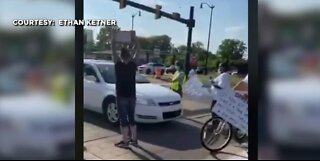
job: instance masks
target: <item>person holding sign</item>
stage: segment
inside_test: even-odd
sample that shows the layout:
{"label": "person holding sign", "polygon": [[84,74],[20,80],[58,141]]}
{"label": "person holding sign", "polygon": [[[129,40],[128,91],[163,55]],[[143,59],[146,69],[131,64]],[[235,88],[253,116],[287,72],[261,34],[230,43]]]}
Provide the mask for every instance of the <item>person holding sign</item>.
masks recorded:
{"label": "person holding sign", "polygon": [[[221,63],[219,66],[219,71],[220,75],[213,80],[212,81],[213,84],[220,87],[221,88],[225,90],[232,90],[231,85],[230,71],[230,67],[226,61],[225,63]],[[211,107],[212,109],[215,104],[216,102],[215,98],[212,103]]]}
{"label": "person holding sign", "polygon": [[[134,55],[130,54],[130,51],[124,46],[121,50],[120,59],[115,65],[116,82],[116,86],[117,104],[121,131],[123,140],[114,145],[121,148],[129,148],[129,142],[134,145],[138,145],[137,138],[137,129],[134,117],[136,101],[136,76],[137,66],[133,59]],[[129,135],[129,131],[131,132],[131,136]]]}

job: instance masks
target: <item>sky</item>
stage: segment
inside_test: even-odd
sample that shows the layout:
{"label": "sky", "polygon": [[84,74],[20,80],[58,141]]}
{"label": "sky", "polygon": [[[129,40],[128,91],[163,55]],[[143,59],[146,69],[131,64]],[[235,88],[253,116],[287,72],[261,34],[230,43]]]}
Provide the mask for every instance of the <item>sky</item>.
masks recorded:
{"label": "sky", "polygon": [[[205,0],[201,1],[197,0],[132,0],[153,7],[157,4],[162,5],[162,10],[168,12],[179,12],[183,18],[187,18],[189,13],[190,6],[195,6],[195,16],[196,24],[193,30],[193,42],[202,41],[206,48],[207,43],[209,23],[210,13],[210,9],[207,7],[200,9],[200,2],[206,2],[216,6],[213,11],[212,29],[210,51],[215,52],[223,39],[228,38],[236,38],[242,40],[247,44],[248,40],[248,9],[247,0]],[[12,22],[13,19],[25,19],[36,18],[41,19],[48,18],[57,20],[60,19],[74,19],[74,9],[73,0],[0,0],[0,28],[5,27],[13,29]],[[135,17],[135,28],[138,35],[143,36],[159,35],[166,34],[172,37],[172,42],[176,45],[186,44],[187,40],[187,29],[186,25],[178,23],[163,17],[157,20],[154,19],[154,14],[143,11],[141,17]],[[120,27],[125,30],[131,29],[131,14],[135,13],[139,10],[128,6],[120,11],[118,3],[111,0],[84,0],[84,17],[87,19],[117,19]],[[259,2],[267,1],[271,8],[279,11],[295,13],[301,11],[305,11],[313,8],[320,9],[320,0],[259,0]],[[74,27],[54,27],[54,35],[59,38],[74,35]],[[97,35],[99,28],[92,28]]]}
{"label": "sky", "polygon": [[[194,6],[194,18],[196,22],[195,27],[193,29],[192,42],[199,41],[203,43],[205,48],[207,47],[210,16],[210,8],[206,5],[200,10],[200,2],[206,2],[211,5],[215,5],[213,12],[210,45],[210,51],[214,53],[217,51],[218,47],[224,39],[231,38],[238,39],[248,44],[248,0],[201,0],[203,1],[195,0],[132,0],[134,1],[154,8],[156,4],[162,5],[162,10],[169,13],[176,12],[180,13],[182,18],[189,18],[190,6]],[[187,37],[188,29],[185,24],[184,24],[162,17],[156,20],[153,13],[142,11],[141,16],[142,17],[136,16],[134,20],[134,28],[138,36],[169,35],[172,39],[172,43],[176,46],[187,44]],[[118,26],[123,30],[131,30],[131,15],[137,13],[139,10],[130,6],[120,10],[119,7],[119,3],[109,0],[84,0],[84,19],[113,19],[117,20]],[[93,27],[85,26],[85,28],[94,30],[94,36],[98,34],[100,27]]]}

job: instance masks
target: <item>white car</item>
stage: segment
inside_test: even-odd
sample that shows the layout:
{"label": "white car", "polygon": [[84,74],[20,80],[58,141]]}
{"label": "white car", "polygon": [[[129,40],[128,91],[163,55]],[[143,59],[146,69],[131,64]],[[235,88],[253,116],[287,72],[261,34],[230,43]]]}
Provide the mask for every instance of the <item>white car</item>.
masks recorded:
{"label": "white car", "polygon": [[0,161],[2,156],[9,159],[63,159],[74,159],[75,126],[75,115],[74,100],[71,101],[71,104],[60,104],[53,100],[51,95],[46,92],[34,91],[27,90],[22,78],[28,69],[26,66],[20,65],[16,65],[8,67],[0,72],[0,91],[3,91],[0,95]]}
{"label": "white car", "polygon": [[164,74],[165,70],[165,66],[163,64],[155,63],[147,63],[149,64],[145,64],[138,67],[138,69],[139,73],[148,74],[154,74],[156,70],[156,69],[160,68],[161,72],[161,74]]}
{"label": "white car", "polygon": [[271,103],[270,118],[269,118],[271,125],[271,133],[276,142],[280,145],[294,147],[318,147],[320,144],[320,105],[320,79],[306,78],[301,78],[294,80],[282,80],[274,81],[270,82],[269,89],[269,94]]}
{"label": "white car", "polygon": [[52,100],[52,98],[45,93],[37,93],[33,92],[31,93],[27,93],[16,95],[0,96],[0,156],[12,159],[56,159],[61,158],[70,159],[74,159],[75,127],[75,115],[74,108],[70,108],[69,105],[65,106]]}
{"label": "white car", "polygon": [[[111,124],[118,124],[119,121],[117,109],[115,101],[116,100],[115,83],[115,77],[114,64],[115,63],[101,60],[91,60],[85,59],[84,62],[84,108],[103,114]],[[160,85],[150,83],[146,78],[141,75],[137,73],[136,78],[136,92],[137,99],[135,113],[135,121],[142,123],[155,123],[168,121],[176,119],[182,116],[181,99],[180,95]]]}
{"label": "white car", "polygon": [[296,63],[300,58],[293,55],[296,53],[291,51],[287,53],[285,52],[272,56],[269,67],[271,72],[269,82],[267,87],[270,104],[269,116],[270,134],[279,146],[295,148],[306,147],[319,147],[320,143],[320,92],[320,78],[316,76],[304,75],[299,68],[300,65]]}

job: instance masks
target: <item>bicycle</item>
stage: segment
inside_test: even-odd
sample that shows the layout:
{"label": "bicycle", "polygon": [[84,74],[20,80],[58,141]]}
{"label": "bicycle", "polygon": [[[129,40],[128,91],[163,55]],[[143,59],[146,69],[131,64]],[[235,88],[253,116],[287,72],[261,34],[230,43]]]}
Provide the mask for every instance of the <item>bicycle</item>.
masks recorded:
{"label": "bicycle", "polygon": [[[232,126],[232,125],[222,118],[213,113],[212,114],[212,118],[211,118],[207,121],[205,123],[201,131],[201,142],[204,148],[212,152],[216,152],[221,150],[225,148],[230,142],[232,139],[234,131],[235,131],[235,136],[241,137],[236,139],[238,140],[242,139],[247,136],[238,129]],[[223,89],[219,86],[214,84],[214,83],[211,78],[210,80],[213,88],[219,90]],[[212,109],[216,102],[214,99],[211,105],[211,109]]]}

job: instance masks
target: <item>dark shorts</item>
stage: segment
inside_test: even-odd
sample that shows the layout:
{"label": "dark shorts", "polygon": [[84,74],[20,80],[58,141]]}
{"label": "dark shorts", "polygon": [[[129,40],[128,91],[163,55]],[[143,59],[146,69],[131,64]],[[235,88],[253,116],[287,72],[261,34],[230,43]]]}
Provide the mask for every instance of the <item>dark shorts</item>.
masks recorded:
{"label": "dark shorts", "polygon": [[120,126],[124,127],[133,126],[136,124],[135,122],[134,115],[135,117],[135,112],[136,98],[132,97],[127,98],[125,97],[118,97],[117,100],[118,113],[119,115]]}

